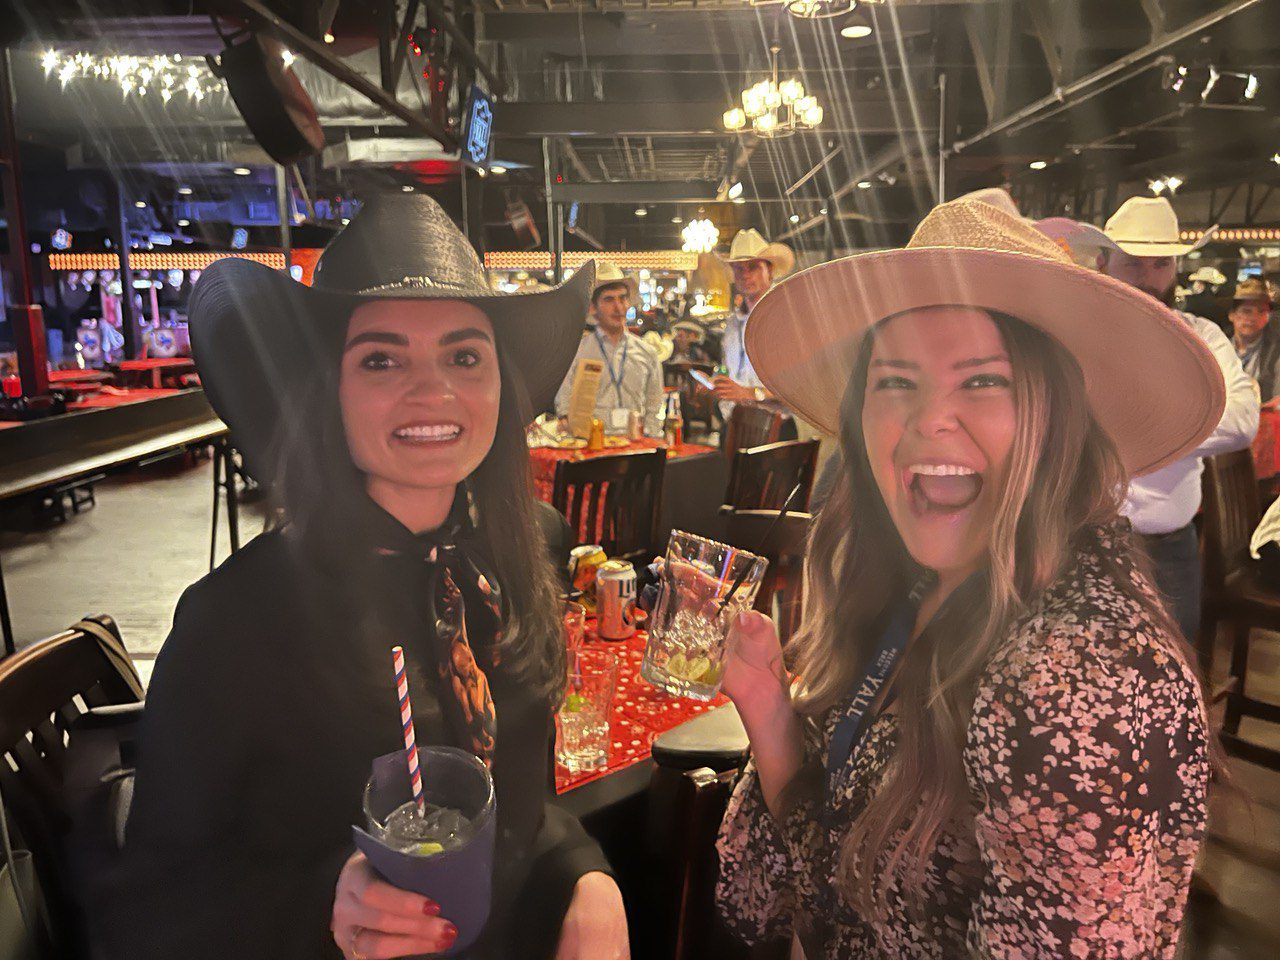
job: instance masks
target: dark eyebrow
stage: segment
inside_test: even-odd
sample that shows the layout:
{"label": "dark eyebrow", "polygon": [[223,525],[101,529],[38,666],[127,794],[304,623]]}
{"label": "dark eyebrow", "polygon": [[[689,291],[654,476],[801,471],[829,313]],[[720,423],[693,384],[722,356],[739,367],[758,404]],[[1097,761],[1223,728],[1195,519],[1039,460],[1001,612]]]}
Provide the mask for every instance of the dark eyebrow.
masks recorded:
{"label": "dark eyebrow", "polygon": [[963,369],[985,365],[997,362],[1009,362],[1008,356],[1004,354],[997,354],[984,357],[976,357],[961,361],[954,364],[953,369]]}
{"label": "dark eyebrow", "polygon": [[[958,370],[981,366],[996,362],[1008,362],[1008,357],[1004,353],[983,357],[975,357],[960,361],[953,365],[953,369]],[[886,367],[898,369],[917,370],[921,367],[917,362],[895,359],[873,359],[870,365],[874,367]]]}
{"label": "dark eyebrow", "polygon": [[482,329],[474,327],[469,327],[452,331],[444,335],[439,342],[439,346],[447,346],[473,339],[480,339],[492,344],[493,340],[491,335]]}
{"label": "dark eyebrow", "polygon": [[408,346],[408,339],[402,335],[386,332],[370,331],[356,336],[346,343],[344,347],[344,352],[365,343],[378,343],[396,346]]}

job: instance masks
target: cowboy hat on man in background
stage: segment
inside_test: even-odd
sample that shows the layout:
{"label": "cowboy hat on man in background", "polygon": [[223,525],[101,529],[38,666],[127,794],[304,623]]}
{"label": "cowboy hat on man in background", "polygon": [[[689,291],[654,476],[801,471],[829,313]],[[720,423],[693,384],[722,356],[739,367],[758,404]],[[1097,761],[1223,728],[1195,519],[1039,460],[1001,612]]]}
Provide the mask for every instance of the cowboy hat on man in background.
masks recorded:
{"label": "cowboy hat on man in background", "polygon": [[755,228],[741,230],[733,237],[728,255],[722,259],[732,270],[734,286],[743,298],[743,306],[728,317],[722,341],[723,361],[728,373],[715,378],[715,395],[722,403],[722,412],[727,419],[733,404],[744,402],[764,402],[771,397],[756,375],[745,349],[745,330],[751,310],[771,286],[794,268],[795,256],[790,247],[780,243],[769,243]]}
{"label": "cowboy hat on man in background", "polygon": [[1258,383],[1261,403],[1270,409],[1280,405],[1280,331],[1270,325],[1271,314],[1277,303],[1275,289],[1271,283],[1258,277],[1249,277],[1239,283],[1234,292],[1229,317],[1232,327],[1233,344],[1245,372]]}

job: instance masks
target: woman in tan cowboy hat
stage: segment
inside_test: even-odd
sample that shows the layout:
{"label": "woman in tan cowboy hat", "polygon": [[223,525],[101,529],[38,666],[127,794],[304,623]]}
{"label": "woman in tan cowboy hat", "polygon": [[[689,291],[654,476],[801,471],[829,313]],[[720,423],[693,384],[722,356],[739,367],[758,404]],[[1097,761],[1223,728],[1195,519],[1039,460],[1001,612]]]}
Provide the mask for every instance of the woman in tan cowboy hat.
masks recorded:
{"label": "woman in tan cowboy hat", "polygon": [[[755,307],[747,347],[764,384],[802,416],[840,436],[847,468],[810,534],[804,625],[783,656],[770,620],[755,612],[741,617],[723,682],[750,735],[753,756],[721,826],[719,909],[746,940],[798,935],[808,960],[880,958],[1174,956],[1193,863],[1204,828],[1210,749],[1203,700],[1190,653],[1134,556],[1117,513],[1127,477],[1175,460],[1215,427],[1224,406],[1223,379],[1209,351],[1167,308],[1133,289],[1072,264],[1059,246],[1019,219],[978,201],[941,205],[924,220],[906,249],[862,255],[813,267],[778,286]],[[1118,322],[1141,348],[1118,357],[1111,344]]]}
{"label": "woman in tan cowboy hat", "polygon": [[[566,679],[558,589],[533,515],[525,427],[536,411],[548,404],[575,351],[594,271],[590,263],[559,288],[525,295],[494,295],[475,253],[443,210],[429,197],[397,195],[370,199],[319,258],[313,288],[247,260],[221,260],[204,272],[189,310],[195,359],[210,400],[258,479],[274,481],[288,523],[258,537],[183,594],[149,688],[123,858],[104,895],[105,957],[125,959],[368,960],[444,952],[453,948],[471,958],[622,959],[629,951],[621,897],[600,849],[572,816],[548,803],[553,714]],[[372,761],[404,747],[391,647],[402,646],[419,742],[469,751],[491,768],[499,816],[487,918],[462,883],[412,893],[382,879],[352,842]]]}

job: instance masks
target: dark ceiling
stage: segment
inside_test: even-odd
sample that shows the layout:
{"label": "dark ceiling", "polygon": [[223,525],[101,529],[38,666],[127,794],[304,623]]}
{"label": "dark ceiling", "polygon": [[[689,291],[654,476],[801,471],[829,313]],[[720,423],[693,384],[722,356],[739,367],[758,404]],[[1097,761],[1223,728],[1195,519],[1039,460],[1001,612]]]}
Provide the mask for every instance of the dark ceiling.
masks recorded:
{"label": "dark ceiling", "polygon": [[[1096,221],[1124,196],[1145,190],[1148,180],[1175,174],[1184,181],[1180,205],[1223,221],[1280,221],[1269,190],[1280,183],[1280,119],[1280,0],[891,0],[859,7],[874,32],[859,41],[839,36],[840,20],[796,21],[775,4],[754,6],[740,0],[459,0],[442,6],[505,86],[495,111],[496,158],[508,172],[467,178],[467,221],[475,240],[489,249],[512,249],[518,241],[505,216],[510,203],[526,203],[546,238],[548,198],[566,221],[575,202],[578,229],[565,246],[646,249],[678,247],[681,223],[703,212],[727,232],[749,224],[818,255],[852,247],[898,244],[941,191],[948,197],[983,186],[1008,183],[1028,213],[1070,212]],[[74,210],[87,223],[104,208],[104,179],[118,177],[126,193],[153,199],[139,218],[169,227],[192,202],[211,237],[252,209],[273,218],[275,172],[223,94],[194,105],[126,100],[113,88],[75,80],[65,91],[39,67],[41,50],[214,54],[222,47],[208,13],[230,30],[242,12],[238,1],[136,0],[132,4],[27,0],[11,13],[10,32],[23,38],[13,55],[19,131],[28,149],[32,204],[49,222]],[[461,216],[464,204],[455,155],[301,59],[294,69],[317,105],[329,145],[322,156],[301,163],[289,183],[299,199],[335,201],[328,211],[305,208],[320,227],[336,226],[346,200],[385,189],[428,189]],[[798,76],[825,107],[819,129],[772,142],[726,133],[720,119],[742,88],[762,76],[775,37],[783,74]],[[388,5],[340,0],[328,50],[378,84],[404,44],[401,26],[421,26],[441,4],[402,0]],[[425,58],[408,53],[401,77],[386,84],[408,108],[431,109]],[[452,84],[464,92],[475,72],[455,46],[435,59],[452,67]],[[1210,64],[1225,77],[1207,103],[1190,89]],[[1257,77],[1257,94],[1248,101],[1228,90],[1231,72]],[[285,15],[322,6],[297,0],[264,4]],[[1167,89],[1178,65],[1190,71],[1182,92]],[[729,203],[727,190],[741,180],[742,203]],[[444,113],[456,121],[460,103],[456,96]]]}

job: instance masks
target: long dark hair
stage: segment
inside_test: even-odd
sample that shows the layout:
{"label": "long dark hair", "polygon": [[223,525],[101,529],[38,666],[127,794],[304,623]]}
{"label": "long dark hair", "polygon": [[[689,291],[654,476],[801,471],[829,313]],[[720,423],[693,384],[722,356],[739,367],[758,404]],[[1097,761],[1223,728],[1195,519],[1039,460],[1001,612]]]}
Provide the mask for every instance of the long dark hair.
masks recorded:
{"label": "long dark hair", "polygon": [[[494,440],[486,458],[464,482],[473,517],[478,551],[496,575],[504,600],[504,629],[499,653],[504,669],[556,704],[562,696],[565,676],[558,593],[544,538],[534,518],[533,491],[525,426],[531,419],[531,403],[523,379],[507,361],[500,342],[497,349],[501,384],[498,419]],[[364,477],[351,460],[342,421],[338,390],[339,370],[337,362],[316,372],[310,385],[294,394],[282,407],[286,412],[278,433],[274,496],[283,524],[295,529],[304,543],[364,493]]]}

